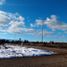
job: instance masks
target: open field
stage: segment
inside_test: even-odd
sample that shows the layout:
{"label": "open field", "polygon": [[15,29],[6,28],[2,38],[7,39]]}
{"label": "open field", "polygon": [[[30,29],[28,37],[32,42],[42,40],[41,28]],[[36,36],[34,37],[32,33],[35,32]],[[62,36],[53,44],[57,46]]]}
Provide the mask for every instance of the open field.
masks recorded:
{"label": "open field", "polygon": [[[57,53],[56,55],[48,56],[32,57],[22,58],[20,58],[6,59],[0,59],[0,67],[67,67],[67,49],[54,48],[42,47],[37,47],[35,48],[39,48],[51,50]],[[33,47],[35,47],[34,45]],[[30,47],[30,46],[29,45],[29,47]]]}

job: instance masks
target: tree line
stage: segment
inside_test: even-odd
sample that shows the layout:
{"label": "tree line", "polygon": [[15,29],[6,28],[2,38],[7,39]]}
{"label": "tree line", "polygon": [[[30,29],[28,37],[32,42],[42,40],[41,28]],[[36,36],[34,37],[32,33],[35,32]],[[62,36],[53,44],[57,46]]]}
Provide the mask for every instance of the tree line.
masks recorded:
{"label": "tree line", "polygon": [[7,43],[8,44],[12,44],[17,45],[15,44],[20,45],[24,45],[37,46],[48,47],[61,48],[67,48],[67,43],[65,42],[52,42],[54,41],[47,42],[43,42],[35,41],[37,42],[25,40],[23,42],[21,39],[17,40],[10,40],[4,39],[0,39],[0,45],[3,45]]}

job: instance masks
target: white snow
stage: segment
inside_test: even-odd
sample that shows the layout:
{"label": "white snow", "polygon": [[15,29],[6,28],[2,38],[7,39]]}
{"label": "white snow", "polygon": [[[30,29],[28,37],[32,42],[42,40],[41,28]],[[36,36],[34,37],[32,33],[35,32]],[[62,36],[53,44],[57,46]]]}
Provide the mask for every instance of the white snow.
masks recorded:
{"label": "white snow", "polygon": [[6,58],[19,57],[31,56],[35,56],[46,55],[50,55],[54,54],[54,52],[46,50],[37,49],[33,48],[29,48],[20,46],[8,45],[2,46],[4,45],[0,45],[0,58]]}

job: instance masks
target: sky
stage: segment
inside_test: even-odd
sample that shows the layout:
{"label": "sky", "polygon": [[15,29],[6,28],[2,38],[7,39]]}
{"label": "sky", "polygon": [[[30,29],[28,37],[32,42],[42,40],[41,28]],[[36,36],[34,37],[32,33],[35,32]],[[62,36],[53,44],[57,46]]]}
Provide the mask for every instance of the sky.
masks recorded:
{"label": "sky", "polygon": [[67,42],[67,0],[0,0],[0,39],[6,39],[19,40],[20,37],[22,40],[37,41],[42,41],[42,26],[43,28],[43,41],[47,41],[47,42],[51,41],[60,42]]}

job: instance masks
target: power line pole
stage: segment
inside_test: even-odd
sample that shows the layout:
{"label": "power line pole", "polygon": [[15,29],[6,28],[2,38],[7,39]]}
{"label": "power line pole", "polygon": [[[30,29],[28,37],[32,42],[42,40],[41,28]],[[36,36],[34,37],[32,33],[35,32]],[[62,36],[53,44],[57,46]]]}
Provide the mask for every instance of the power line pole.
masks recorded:
{"label": "power line pole", "polygon": [[42,44],[43,42],[43,32],[44,34],[43,29],[44,21],[42,21]]}

